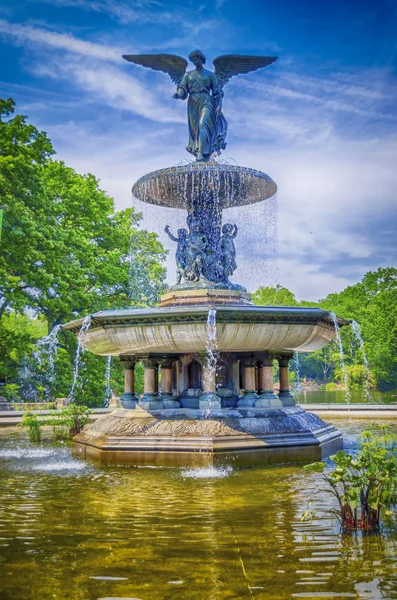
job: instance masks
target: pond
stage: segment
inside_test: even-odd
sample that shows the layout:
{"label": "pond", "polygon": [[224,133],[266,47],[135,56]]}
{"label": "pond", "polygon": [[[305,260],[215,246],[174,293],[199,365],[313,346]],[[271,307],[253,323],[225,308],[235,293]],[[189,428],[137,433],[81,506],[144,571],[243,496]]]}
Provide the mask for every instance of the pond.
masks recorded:
{"label": "pond", "polygon": [[[332,507],[332,497],[322,490],[320,475],[305,472],[300,465],[247,469],[104,468],[72,458],[68,446],[54,447],[48,444],[34,446],[2,436],[0,440],[0,600],[47,600],[51,599],[94,600],[198,600],[316,598],[359,598],[364,599],[397,598],[397,525],[386,523],[381,536],[341,535],[337,522],[331,515],[320,511],[312,522],[301,522],[301,514],[315,495],[323,509]],[[364,424],[353,422],[343,425],[346,445],[352,446]]]}
{"label": "pond", "polygon": [[[327,391],[323,390],[313,391],[298,391],[294,390],[294,394],[296,402],[302,404],[342,404],[346,403],[346,393],[343,391]],[[370,393],[370,401],[369,403],[363,390],[353,390],[350,393],[350,404],[397,404],[397,390],[382,392],[371,390]]]}

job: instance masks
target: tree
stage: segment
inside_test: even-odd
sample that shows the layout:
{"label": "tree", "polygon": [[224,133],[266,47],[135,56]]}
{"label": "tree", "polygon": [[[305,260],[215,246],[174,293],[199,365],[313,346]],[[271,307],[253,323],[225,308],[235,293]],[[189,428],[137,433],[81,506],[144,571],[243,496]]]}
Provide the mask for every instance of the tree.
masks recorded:
{"label": "tree", "polygon": [[[363,366],[364,360],[363,351],[354,334],[352,327],[342,327],[341,334],[344,350],[344,360],[347,370],[349,385],[353,387],[360,387],[369,383],[381,390],[393,389],[397,387],[397,268],[389,267],[366,273],[361,281],[338,293],[332,293],[317,303],[304,301],[297,302],[292,292],[280,286],[273,288],[259,288],[252,296],[254,303],[264,305],[316,306],[334,312],[339,316],[357,321],[360,325],[366,354],[371,371],[369,376]],[[334,342],[325,348],[308,355],[301,355],[300,366],[300,376],[325,380],[339,381],[343,379],[340,356]]]}
{"label": "tree", "polygon": [[[397,385],[397,269],[393,267],[380,268],[373,272],[366,273],[361,282],[347,288],[338,294],[331,294],[319,302],[323,309],[332,310],[338,314],[357,321],[360,325],[365,349],[371,369],[372,376],[378,390],[395,389]],[[351,328],[346,327],[341,331],[348,365],[362,364],[362,353],[353,342]],[[352,372],[353,379],[357,379]]]}
{"label": "tree", "polygon": [[[39,287],[35,275],[35,263],[41,259],[43,251],[46,247],[48,237],[51,233],[48,221],[48,204],[41,175],[44,166],[50,155],[54,153],[51,143],[44,132],[38,131],[34,126],[27,124],[25,117],[19,115],[12,117],[15,105],[12,99],[4,100],[0,98],[0,193],[1,203],[7,204],[8,208],[4,215],[3,232],[0,261],[0,316],[11,303],[20,310],[24,308],[26,294],[30,283],[33,289]],[[29,269],[33,266],[32,271],[29,276]]]}
{"label": "tree", "polygon": [[252,302],[257,305],[264,306],[297,306],[298,304],[295,297],[292,292],[286,288],[278,284],[274,287],[260,287],[251,295]]}
{"label": "tree", "polygon": [[[156,235],[139,228],[141,215],[132,208],[115,213],[113,199],[100,189],[98,180],[92,174],[80,175],[60,161],[51,158],[54,151],[48,137],[27,122],[25,117],[14,116],[14,102],[0,100],[0,193],[9,210],[5,213],[0,268],[0,343],[9,314],[19,314],[45,318],[48,332],[57,324],[101,310],[154,305],[165,288],[165,270],[162,264],[166,254]],[[61,344],[66,356],[61,351],[58,360],[63,367],[57,381],[57,393],[65,393],[71,382],[73,357],[76,341],[74,335],[64,333]],[[87,374],[89,385],[85,387],[85,395],[102,396],[102,381],[98,380],[90,366],[105,364],[102,357],[93,357],[88,360]],[[7,382],[14,382],[15,371],[3,363],[2,368]]]}

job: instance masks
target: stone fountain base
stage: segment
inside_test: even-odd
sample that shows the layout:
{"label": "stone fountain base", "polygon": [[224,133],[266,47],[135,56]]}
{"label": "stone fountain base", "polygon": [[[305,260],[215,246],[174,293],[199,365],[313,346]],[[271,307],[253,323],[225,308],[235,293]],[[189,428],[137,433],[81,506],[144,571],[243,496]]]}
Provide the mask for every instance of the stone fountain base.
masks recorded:
{"label": "stone fountain base", "polygon": [[139,408],[135,410],[118,409],[97,419],[73,439],[73,454],[102,464],[137,465],[189,466],[233,464],[240,465],[317,461],[341,449],[343,444],[340,432],[334,427],[322,421],[319,417],[294,406],[289,408],[267,410],[253,409],[221,409],[212,411],[210,419],[203,410],[181,409],[171,409],[148,412]]}

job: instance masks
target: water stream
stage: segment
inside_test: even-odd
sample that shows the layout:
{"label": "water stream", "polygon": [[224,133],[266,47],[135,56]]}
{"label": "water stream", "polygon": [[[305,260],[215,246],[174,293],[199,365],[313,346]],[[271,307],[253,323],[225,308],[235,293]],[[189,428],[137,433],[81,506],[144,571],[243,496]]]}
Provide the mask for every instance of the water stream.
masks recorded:
{"label": "water stream", "polygon": [[345,391],[345,399],[347,404],[350,404],[351,398],[351,394],[350,390],[348,386],[348,374],[344,358],[344,352],[343,347],[338,320],[336,314],[330,310],[329,314],[333,322],[335,330],[335,337],[339,352],[342,373]]}
{"label": "water stream", "polygon": [[[206,357],[205,362],[205,368],[203,376],[203,386],[206,390],[211,389],[211,383],[215,380],[218,356],[218,352],[216,336],[216,308],[210,308],[208,312],[207,323]],[[204,418],[210,418],[214,407],[216,398],[210,396],[208,402],[208,407],[204,412]],[[214,395],[217,393],[214,389]]]}
{"label": "water stream", "polygon": [[300,376],[300,359],[299,354],[296,350],[294,353],[294,360],[296,377],[296,381],[294,387],[294,394],[296,403],[299,403],[299,396],[301,391]]}
{"label": "water stream", "polygon": [[76,349],[73,372],[73,380],[71,388],[69,393],[68,398],[71,403],[75,403],[75,393],[78,380],[80,366],[82,353],[85,349],[85,345],[86,335],[88,331],[91,324],[91,315],[87,315],[83,320],[78,336],[78,341]]}
{"label": "water stream", "polygon": [[109,402],[112,395],[112,391],[110,385],[111,370],[112,356],[110,355],[106,357],[105,378],[105,393],[104,406],[107,407],[109,406]]}
{"label": "water stream", "polygon": [[59,344],[58,335],[61,329],[61,325],[56,325],[47,336],[39,339],[36,343],[33,351],[31,357],[26,359],[20,369],[19,373],[19,377],[21,385],[20,390],[20,394],[23,399],[28,402],[35,402],[39,400],[39,391],[38,389],[41,385],[44,389],[44,395],[45,399],[51,399],[52,391],[56,379],[55,362],[56,355]]}
{"label": "water stream", "polygon": [[364,387],[365,398],[368,403],[372,403],[373,401],[372,396],[370,390],[370,369],[364,346],[364,342],[362,337],[360,325],[355,321],[353,320],[351,324],[352,326],[353,336],[357,343],[361,352],[366,372],[366,375]]}

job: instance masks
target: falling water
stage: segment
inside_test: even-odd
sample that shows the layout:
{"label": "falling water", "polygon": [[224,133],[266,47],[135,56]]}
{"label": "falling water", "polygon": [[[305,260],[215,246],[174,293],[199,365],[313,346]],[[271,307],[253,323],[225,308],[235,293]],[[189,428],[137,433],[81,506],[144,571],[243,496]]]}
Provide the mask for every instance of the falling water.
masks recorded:
{"label": "falling water", "polygon": [[342,342],[338,320],[336,314],[330,310],[329,314],[333,322],[335,330],[335,336],[339,351],[341,366],[343,377],[345,391],[345,395],[346,403],[350,405],[351,397],[351,393],[348,387],[348,375],[344,359],[344,354]]}
{"label": "falling water", "polygon": [[79,370],[80,368],[81,356],[85,348],[86,335],[91,324],[91,315],[87,315],[83,320],[79,333],[77,346],[75,356],[73,372],[73,380],[71,388],[69,393],[68,398],[71,403],[75,403],[75,398],[74,396],[76,387],[78,380]]}
{"label": "falling water", "polygon": [[299,354],[296,350],[294,353],[294,358],[296,375],[296,379],[298,384],[300,383],[300,363]]}
{"label": "falling water", "polygon": [[264,210],[265,212],[263,221],[264,227],[263,235],[264,241],[264,280],[269,287],[275,287],[278,282],[278,214],[277,193],[264,203]]}
{"label": "falling water", "polygon": [[[218,350],[216,338],[216,308],[210,308],[208,312],[207,323],[206,357],[205,364],[206,369],[203,377],[204,381],[203,381],[205,389],[208,389],[215,378],[218,356]],[[214,404],[215,399],[210,398],[208,402],[208,408],[204,413],[204,418],[210,418]],[[216,393],[214,389],[214,394]]]}
{"label": "falling water", "polygon": [[[25,401],[36,402],[39,398],[38,385],[44,388],[45,397],[50,399],[56,376],[55,369],[55,359],[59,343],[58,336],[62,325],[57,325],[52,329],[50,333],[37,341],[30,359],[25,360],[19,372],[19,379],[21,383],[20,394]],[[41,371],[45,368],[45,372]]]}
{"label": "falling water", "polygon": [[48,367],[47,376],[51,386],[52,386],[55,381],[56,374],[55,369],[55,360],[57,351],[59,346],[58,335],[61,329],[61,325],[59,324],[54,327],[48,335],[42,338],[36,343],[38,359],[39,364],[42,364],[43,356],[43,352],[47,359],[48,363]]}
{"label": "falling water", "polygon": [[296,350],[294,353],[294,359],[296,378],[296,382],[294,388],[295,399],[298,404],[299,402],[299,395],[301,391],[302,387],[300,384],[300,361],[299,354]]}
{"label": "falling water", "polygon": [[140,298],[139,287],[139,278],[137,260],[137,250],[135,246],[135,238],[136,234],[132,226],[132,221],[131,223],[130,250],[129,260],[130,258],[129,270],[128,291],[128,295],[130,302],[131,300],[132,307],[138,307]]}
{"label": "falling water", "polygon": [[370,390],[370,369],[364,346],[364,342],[362,337],[360,325],[354,320],[351,323],[352,327],[353,335],[362,353],[363,360],[366,372],[366,376],[365,381],[364,390],[366,401],[370,403],[373,402],[372,396]]}
{"label": "falling water", "polygon": [[106,360],[105,375],[105,393],[104,406],[107,407],[109,406],[109,402],[112,395],[112,391],[110,386],[111,366],[112,361],[112,357],[113,356],[109,355]]}

